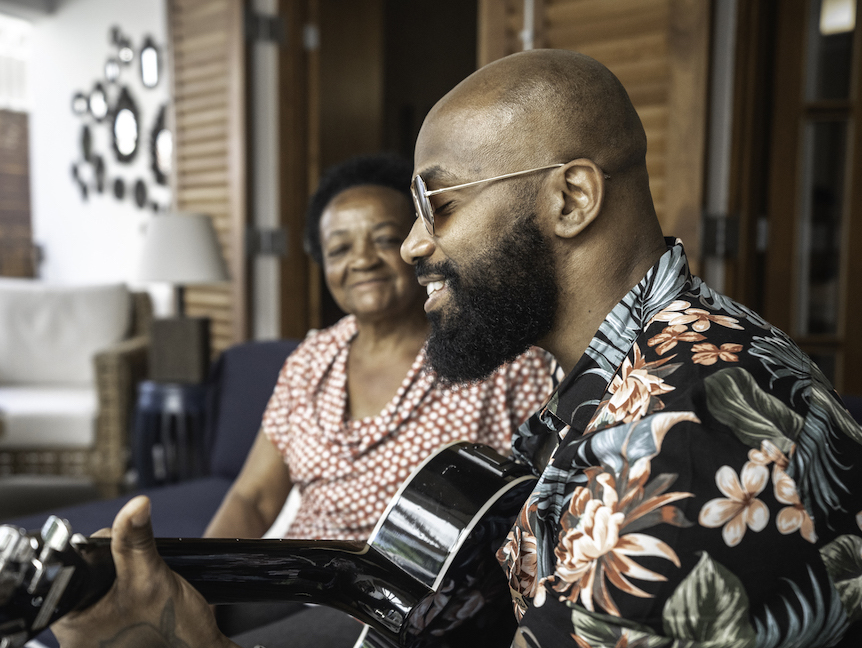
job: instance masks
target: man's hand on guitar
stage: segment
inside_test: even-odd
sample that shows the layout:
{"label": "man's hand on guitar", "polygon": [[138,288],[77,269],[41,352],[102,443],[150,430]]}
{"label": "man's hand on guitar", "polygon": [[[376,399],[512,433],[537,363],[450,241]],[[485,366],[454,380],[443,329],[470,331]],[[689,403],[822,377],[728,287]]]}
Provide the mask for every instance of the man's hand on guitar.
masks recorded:
{"label": "man's hand on guitar", "polygon": [[[156,551],[150,520],[150,501],[141,495],[133,499],[116,515],[111,532],[111,551],[116,568],[117,579],[104,597],[88,609],[68,615],[53,625],[52,629],[63,648],[73,648],[98,645],[114,648],[130,648],[142,646],[211,647],[237,646],[218,631],[213,615],[204,598],[185,580],[169,569]],[[107,530],[93,535],[107,535]]]}

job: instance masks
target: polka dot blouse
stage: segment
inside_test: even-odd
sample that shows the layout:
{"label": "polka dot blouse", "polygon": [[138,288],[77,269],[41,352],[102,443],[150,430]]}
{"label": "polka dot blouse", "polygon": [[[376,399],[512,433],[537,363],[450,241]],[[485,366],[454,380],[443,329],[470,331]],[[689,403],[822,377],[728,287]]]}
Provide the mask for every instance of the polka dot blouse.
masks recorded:
{"label": "polka dot blouse", "polygon": [[534,348],[498,370],[483,383],[460,386],[439,386],[432,371],[424,370],[425,352],[423,347],[390,403],[376,416],[354,421],[347,416],[347,362],[350,345],[358,330],[355,317],[349,315],[330,328],[310,334],[286,361],[264,415],[263,430],[285,458],[292,481],[300,486],[302,496],[299,511],[286,538],[366,540],[401,483],[426,456],[441,445],[460,440],[484,443],[504,454],[509,453],[512,431],[550,396],[552,373],[555,363],[549,354]]}

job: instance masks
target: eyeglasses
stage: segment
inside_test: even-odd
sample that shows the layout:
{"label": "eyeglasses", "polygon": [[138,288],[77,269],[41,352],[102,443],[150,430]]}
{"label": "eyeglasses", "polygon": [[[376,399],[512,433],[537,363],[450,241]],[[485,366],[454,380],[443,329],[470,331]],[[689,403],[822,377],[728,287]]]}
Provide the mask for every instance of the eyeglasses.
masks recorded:
{"label": "eyeglasses", "polygon": [[428,191],[424,181],[418,174],[413,179],[411,185],[411,191],[417,213],[422,219],[429,234],[434,236],[434,209],[429,200],[430,196],[475,185],[527,174],[535,172],[564,166],[564,164],[553,164],[532,169],[510,173],[490,178]]}

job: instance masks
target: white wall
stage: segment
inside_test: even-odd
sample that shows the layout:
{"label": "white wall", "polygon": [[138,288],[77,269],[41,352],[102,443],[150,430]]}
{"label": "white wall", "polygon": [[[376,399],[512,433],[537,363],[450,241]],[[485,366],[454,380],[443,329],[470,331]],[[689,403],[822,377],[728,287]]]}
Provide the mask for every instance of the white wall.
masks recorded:
{"label": "white wall", "polygon": [[[31,196],[34,239],[44,247],[44,260],[40,272],[42,279],[63,284],[124,281],[137,286],[136,272],[145,224],[152,211],[139,209],[133,201],[133,184],[139,178],[144,179],[152,197],[162,204],[170,205],[170,190],[157,184],[150,169],[149,136],[160,106],[168,101],[170,93],[169,64],[163,55],[162,76],[157,87],[149,90],[141,84],[138,59],[124,67],[118,83],[128,87],[139,108],[139,148],[132,164],[119,164],[110,145],[108,120],[100,124],[89,118],[94,150],[105,158],[107,182],[104,194],[92,192],[85,202],[71,176],[71,164],[82,159],[79,140],[84,119],[71,113],[71,98],[77,90],[88,94],[97,80],[109,88],[109,100],[113,102],[119,91],[104,81],[104,64],[108,57],[117,55],[109,37],[111,26],[119,26],[137,49],[148,34],[166,54],[167,32],[164,0],[63,0],[52,13],[34,20],[30,74],[32,109],[30,115]],[[112,181],[116,176],[126,179],[127,191],[123,202],[113,196]]]}

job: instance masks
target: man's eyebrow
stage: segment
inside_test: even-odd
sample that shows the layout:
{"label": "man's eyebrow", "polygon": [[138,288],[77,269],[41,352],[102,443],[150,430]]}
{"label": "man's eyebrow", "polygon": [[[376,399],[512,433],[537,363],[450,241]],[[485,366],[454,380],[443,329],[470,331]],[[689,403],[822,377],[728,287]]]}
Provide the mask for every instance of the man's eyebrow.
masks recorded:
{"label": "man's eyebrow", "polygon": [[457,176],[451,172],[444,169],[438,165],[434,165],[417,174],[421,176],[426,185],[430,190],[432,184],[440,187],[453,186],[461,182]]}

